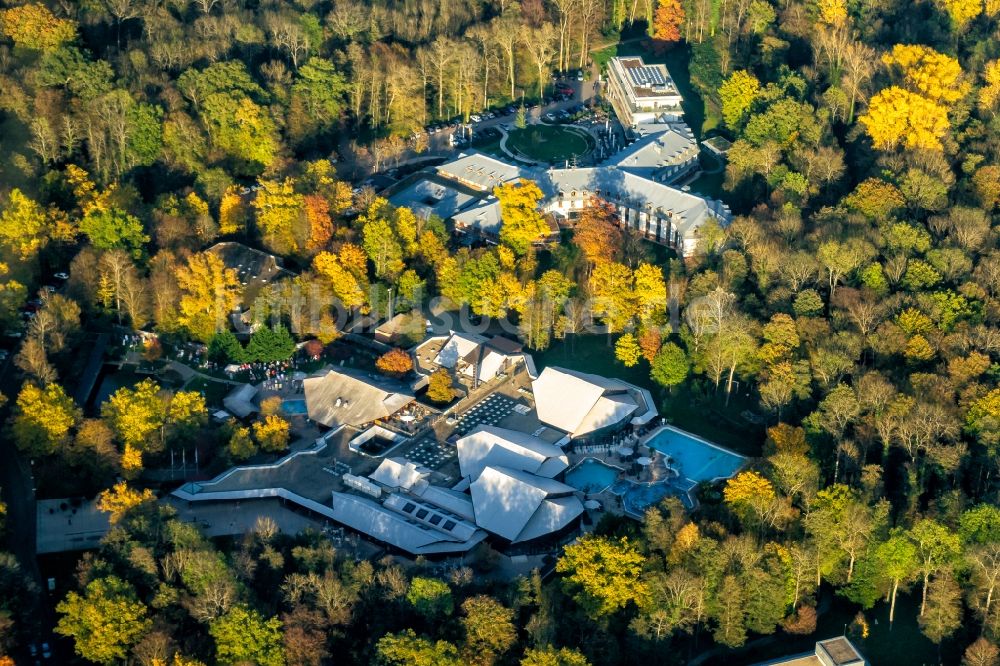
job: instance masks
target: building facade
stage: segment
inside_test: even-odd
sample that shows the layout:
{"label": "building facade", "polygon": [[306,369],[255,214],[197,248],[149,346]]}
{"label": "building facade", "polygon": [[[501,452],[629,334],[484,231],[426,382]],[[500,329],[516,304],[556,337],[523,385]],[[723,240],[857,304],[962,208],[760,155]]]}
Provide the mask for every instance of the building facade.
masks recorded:
{"label": "building facade", "polygon": [[661,64],[645,64],[641,57],[615,57],[609,63],[606,96],[611,103],[619,120],[625,128],[631,128],[644,123],[654,122],[658,119],[679,120],[683,117],[682,98],[666,67]]}

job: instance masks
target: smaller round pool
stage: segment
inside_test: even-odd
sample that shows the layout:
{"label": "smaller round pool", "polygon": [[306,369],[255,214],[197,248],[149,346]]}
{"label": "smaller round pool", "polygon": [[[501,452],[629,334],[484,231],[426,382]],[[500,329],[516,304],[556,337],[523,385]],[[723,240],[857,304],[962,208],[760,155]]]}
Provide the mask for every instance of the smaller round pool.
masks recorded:
{"label": "smaller round pool", "polygon": [[565,483],[587,493],[600,493],[607,489],[615,481],[621,469],[608,465],[594,458],[587,458],[566,472]]}

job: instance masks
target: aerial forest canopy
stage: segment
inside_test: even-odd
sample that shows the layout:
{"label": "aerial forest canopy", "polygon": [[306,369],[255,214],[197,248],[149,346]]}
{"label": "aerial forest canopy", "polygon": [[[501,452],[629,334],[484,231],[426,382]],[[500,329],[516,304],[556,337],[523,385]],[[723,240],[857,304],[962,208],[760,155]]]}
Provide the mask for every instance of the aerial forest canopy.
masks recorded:
{"label": "aerial forest canopy", "polygon": [[[848,631],[878,664],[926,660],[997,666],[1000,655],[1000,0],[247,0],[0,0],[0,331],[3,335],[4,456],[18,457],[46,497],[89,496],[111,521],[108,534],[76,562],[72,586],[52,600],[58,663],[155,665],[470,664],[573,665],[748,663],[774,656],[775,643]],[[487,544],[460,564],[352,558],[319,531],[287,532],[264,516],[241,537],[212,539],[157,499],[180,483],[164,471],[196,443],[212,471],[285,454],[293,443],[288,416],[273,402],[255,420],[214,422],[211,382],[172,386],[144,377],[88,404],[73,392],[97,338],[141,337],[126,351],[138,367],[163,363],[163,349],[197,349],[213,368],[268,367],[277,375],[293,357],[315,362],[343,336],[344,316],[407,313],[430,302],[510,322],[526,350],[563,361],[579,348],[597,352],[576,365],[599,364],[648,388],[666,416],[738,449],[751,463],[728,481],[700,485],[694,511],[669,497],[638,520],[607,516],[529,575],[511,578]],[[439,154],[427,129],[497,108],[529,108],[550,91],[554,71],[590,83],[615,53],[666,61],[684,96],[684,115],[697,138],[725,137],[725,160],[702,151],[703,181],[733,214],[700,226],[694,254],[682,257],[621,227],[613,204],[597,196],[548,244],[543,186],[523,179],[491,189],[504,223],[494,243],[459,243],[450,222],[390,203],[369,177]],[[0,654],[22,655],[41,633],[46,598],[8,528],[9,553],[0,553]],[[278,256],[291,277],[255,285],[256,302],[246,304],[246,280],[210,248],[233,241]],[[369,368],[396,379],[411,374],[416,358],[392,348]],[[427,380],[437,407],[459,397],[446,371]],[[238,314],[250,308],[276,325],[241,331]],[[323,304],[312,311],[287,305],[303,293]],[[591,317],[603,326],[600,337],[585,335]],[[422,340],[423,314],[407,332]]]}

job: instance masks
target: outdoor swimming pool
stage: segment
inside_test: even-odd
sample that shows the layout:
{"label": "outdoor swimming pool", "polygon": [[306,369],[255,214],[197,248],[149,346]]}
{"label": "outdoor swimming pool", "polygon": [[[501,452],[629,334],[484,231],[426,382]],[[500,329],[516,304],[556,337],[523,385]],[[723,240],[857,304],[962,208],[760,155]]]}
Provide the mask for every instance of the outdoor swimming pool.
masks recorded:
{"label": "outdoor swimming pool", "polygon": [[678,470],[680,476],[696,483],[733,476],[746,462],[746,458],[681,430],[668,426],[655,434],[646,444],[652,448],[671,458],[670,466]]}
{"label": "outdoor swimming pool", "polygon": [[587,493],[600,493],[612,485],[621,470],[593,458],[587,458],[568,471],[565,477],[565,483]]}
{"label": "outdoor swimming pool", "polygon": [[306,403],[304,399],[287,399],[282,402],[282,411],[289,415],[303,415],[307,413]]}

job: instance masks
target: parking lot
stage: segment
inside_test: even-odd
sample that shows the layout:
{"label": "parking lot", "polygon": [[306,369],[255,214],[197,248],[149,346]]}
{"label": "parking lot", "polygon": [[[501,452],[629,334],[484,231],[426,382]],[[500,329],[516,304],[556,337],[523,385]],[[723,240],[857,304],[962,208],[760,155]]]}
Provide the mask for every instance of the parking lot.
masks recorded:
{"label": "parking lot", "polygon": [[[512,124],[521,103],[512,103],[472,115],[469,124],[465,125],[461,116],[457,116],[448,121],[433,123],[424,128],[428,141],[428,145],[431,150],[447,150],[451,148],[463,148],[468,146],[468,139],[461,136],[468,133],[467,126],[473,134],[488,128],[503,124]],[[526,114],[529,119],[538,120],[543,119],[547,113],[558,113],[572,107],[576,107],[588,102],[594,95],[594,84],[592,80],[580,80],[575,70],[568,76],[556,80],[554,94],[539,101],[525,101]]]}

